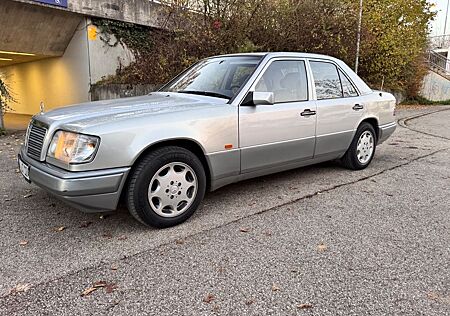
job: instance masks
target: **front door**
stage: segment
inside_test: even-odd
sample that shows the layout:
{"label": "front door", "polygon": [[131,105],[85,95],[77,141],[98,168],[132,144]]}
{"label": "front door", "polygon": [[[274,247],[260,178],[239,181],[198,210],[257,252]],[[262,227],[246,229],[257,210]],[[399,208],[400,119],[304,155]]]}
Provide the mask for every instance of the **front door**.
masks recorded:
{"label": "front door", "polygon": [[250,90],[260,92],[272,92],[274,96],[274,104],[270,105],[244,106],[239,106],[239,139],[241,151],[241,172],[246,173],[272,167],[276,167],[313,158],[314,153],[316,118],[316,103],[311,99],[305,61],[300,59],[276,59],[268,63]]}

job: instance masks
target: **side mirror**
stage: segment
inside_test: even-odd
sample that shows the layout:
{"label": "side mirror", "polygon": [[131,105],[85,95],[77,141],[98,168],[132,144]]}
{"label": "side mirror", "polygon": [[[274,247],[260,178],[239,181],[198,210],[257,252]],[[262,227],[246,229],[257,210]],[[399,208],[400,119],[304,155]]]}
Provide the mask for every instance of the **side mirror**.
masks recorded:
{"label": "side mirror", "polygon": [[274,93],[272,92],[253,92],[253,100],[252,100],[254,105],[273,105],[274,103]]}

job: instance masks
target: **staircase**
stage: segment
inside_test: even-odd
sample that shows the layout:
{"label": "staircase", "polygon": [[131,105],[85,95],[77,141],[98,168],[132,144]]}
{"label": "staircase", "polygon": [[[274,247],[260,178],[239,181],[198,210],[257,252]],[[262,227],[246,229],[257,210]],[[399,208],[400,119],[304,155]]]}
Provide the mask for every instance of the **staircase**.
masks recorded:
{"label": "staircase", "polygon": [[450,80],[450,60],[448,57],[450,54],[450,35],[441,35],[443,36],[430,37],[430,44],[429,48],[427,52],[427,62],[430,69],[431,70],[449,80]]}
{"label": "staircase", "polygon": [[450,80],[450,59],[435,51],[431,50],[430,49],[427,53],[427,59],[428,67],[433,71],[444,77],[449,80]]}

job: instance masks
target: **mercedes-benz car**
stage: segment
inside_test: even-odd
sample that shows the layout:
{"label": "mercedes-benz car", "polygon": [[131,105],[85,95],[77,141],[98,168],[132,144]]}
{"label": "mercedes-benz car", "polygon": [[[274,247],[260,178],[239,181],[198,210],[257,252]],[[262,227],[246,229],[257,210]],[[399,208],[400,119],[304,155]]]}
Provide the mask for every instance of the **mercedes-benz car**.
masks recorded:
{"label": "mercedes-benz car", "polygon": [[354,170],[365,169],[374,157],[376,146],[386,140],[396,129],[395,98],[389,93],[373,90],[342,61],[328,56],[302,53],[252,53],[217,56],[199,61],[157,91],[145,96],[94,102],[61,108],[34,116],[29,124],[24,145],[21,149],[18,159],[20,170],[25,178],[70,204],[86,211],[106,211],[116,209],[120,199],[125,202],[131,214],[140,222],[153,227],[169,227],[183,222],[195,212],[207,192],[238,181],[326,161],[339,159],[344,167]]}

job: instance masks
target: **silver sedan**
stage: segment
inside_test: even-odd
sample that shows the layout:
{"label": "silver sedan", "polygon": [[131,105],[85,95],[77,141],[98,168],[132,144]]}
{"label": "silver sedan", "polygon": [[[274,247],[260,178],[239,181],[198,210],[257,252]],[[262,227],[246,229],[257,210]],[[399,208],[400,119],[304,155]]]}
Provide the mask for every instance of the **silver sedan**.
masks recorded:
{"label": "silver sedan", "polygon": [[212,57],[198,62],[157,91],[146,96],[88,103],[58,109],[35,115],[28,128],[25,143],[19,154],[19,167],[24,177],[67,202],[85,211],[115,210],[120,199],[126,202],[131,214],[142,223],[156,227],[169,227],[183,222],[193,214],[200,204],[207,190],[215,190],[225,185],[247,179],[330,160],[339,159],[344,167],[354,170],[366,168],[374,157],[376,146],[388,138],[396,129],[395,110],[395,99],[391,94],[370,89],[344,62],[328,56],[299,53],[255,53]]}

